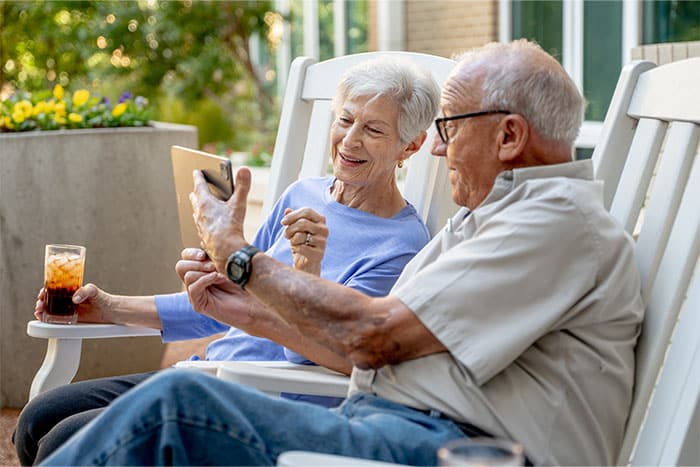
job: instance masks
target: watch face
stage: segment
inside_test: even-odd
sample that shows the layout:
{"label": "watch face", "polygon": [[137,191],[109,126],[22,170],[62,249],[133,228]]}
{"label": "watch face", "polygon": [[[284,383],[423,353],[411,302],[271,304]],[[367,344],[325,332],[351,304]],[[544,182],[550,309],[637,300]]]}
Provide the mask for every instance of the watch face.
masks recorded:
{"label": "watch face", "polygon": [[244,270],[242,267],[234,262],[231,262],[229,265],[228,273],[231,278],[239,278],[243,276]]}

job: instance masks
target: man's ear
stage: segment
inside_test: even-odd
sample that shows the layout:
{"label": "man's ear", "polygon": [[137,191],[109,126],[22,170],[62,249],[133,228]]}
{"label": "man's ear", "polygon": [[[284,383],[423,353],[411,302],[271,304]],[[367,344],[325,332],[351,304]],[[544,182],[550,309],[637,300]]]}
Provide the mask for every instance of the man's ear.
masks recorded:
{"label": "man's ear", "polygon": [[408,144],[404,149],[403,153],[405,154],[404,160],[409,158],[413,154],[419,150],[424,142],[427,136],[427,132],[423,131],[411,141]]}
{"label": "man's ear", "polygon": [[521,115],[515,114],[509,114],[501,120],[499,124],[498,135],[499,152],[498,157],[501,162],[512,162],[523,154],[527,145],[529,136],[529,124]]}

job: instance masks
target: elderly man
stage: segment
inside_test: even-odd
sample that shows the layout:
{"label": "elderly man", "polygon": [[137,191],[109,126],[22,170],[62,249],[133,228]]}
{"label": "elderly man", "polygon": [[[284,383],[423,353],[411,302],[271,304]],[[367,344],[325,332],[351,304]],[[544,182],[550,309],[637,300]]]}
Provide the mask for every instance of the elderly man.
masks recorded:
{"label": "elderly man", "polygon": [[[602,207],[602,185],[593,181],[589,161],[571,162],[572,145],[581,123],[584,101],[558,62],[532,43],[520,41],[509,44],[492,44],[464,55],[444,85],[433,153],[446,158],[454,200],[463,207],[440,233],[409,263],[389,296],[378,299],[288,268],[250,247],[241,233],[250,178],[248,170],[238,171],[236,196],[226,204],[211,197],[199,173],[193,198],[198,225],[210,262],[201,251],[185,251],[178,267],[196,310],[253,334],[271,338],[319,363],[340,357],[353,369],[350,396],[338,409],[330,410],[290,401],[269,398],[252,390],[196,374],[172,372],[157,377],[121,398],[47,462],[51,464],[100,463],[129,464],[272,464],[283,450],[302,449],[419,465],[436,464],[436,448],[453,439],[485,434],[520,441],[532,462],[550,464],[610,464],[615,461],[632,395],[635,345],[643,312],[631,240]],[[266,305],[253,308],[254,296]]]}

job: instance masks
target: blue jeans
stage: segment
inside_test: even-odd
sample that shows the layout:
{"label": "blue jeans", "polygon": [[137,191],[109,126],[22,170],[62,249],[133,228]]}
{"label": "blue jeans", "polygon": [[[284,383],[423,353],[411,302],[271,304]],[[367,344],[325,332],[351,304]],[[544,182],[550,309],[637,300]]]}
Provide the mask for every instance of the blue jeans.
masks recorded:
{"label": "blue jeans", "polygon": [[24,407],[18,418],[17,425],[12,437],[21,465],[33,465],[41,462],[56,450],[76,432],[95,418],[114,400],[155,373],[151,372],[89,380],[63,385],[39,394]]}
{"label": "blue jeans", "polygon": [[114,401],[102,414],[81,430],[62,447],[45,461],[44,465],[274,465],[278,456],[287,450],[306,450],[417,465],[436,465],[436,450],[450,440],[465,437],[455,423],[367,394],[356,394],[334,410],[307,403],[269,397],[255,390],[223,381],[207,375],[184,370],[166,370]]}

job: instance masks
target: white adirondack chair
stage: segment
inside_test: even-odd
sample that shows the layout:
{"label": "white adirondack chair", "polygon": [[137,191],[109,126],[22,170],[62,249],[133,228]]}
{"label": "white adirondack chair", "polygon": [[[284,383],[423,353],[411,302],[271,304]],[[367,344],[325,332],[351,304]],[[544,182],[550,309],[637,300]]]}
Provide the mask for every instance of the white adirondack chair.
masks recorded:
{"label": "white adirondack chair", "polygon": [[[647,306],[642,334],[636,350],[637,358],[636,381],[633,402],[618,460],[618,465],[700,465],[700,456],[697,413],[700,394],[700,234],[700,156],[697,149],[700,136],[700,57],[656,67],[653,63],[643,61],[630,63],[623,69],[606,118],[601,139],[593,155],[596,176],[606,182],[606,203],[612,213],[637,240],[636,256],[642,279],[642,292]],[[280,456],[278,465],[352,465],[357,459],[300,451],[291,451]]]}
{"label": "white adirondack chair", "polygon": [[[298,179],[326,174],[329,157],[329,131],[332,120],[331,100],[340,77],[347,68],[357,63],[382,55],[402,57],[430,70],[440,86],[454,65],[452,60],[424,54],[401,52],[375,52],[345,56],[318,63],[311,58],[301,57],[293,61],[284,98],[269,181],[264,200],[262,216],[266,216],[285,188]],[[47,351],[43,364],[35,376],[30,391],[29,399],[44,391],[70,382],[76,374],[79,364],[82,339],[152,335],[160,335],[158,330],[128,326],[80,324],[73,326],[53,325],[31,320],[26,330],[30,336],[48,339]],[[442,159],[430,156],[429,149],[435,129],[431,128],[426,143],[408,162],[403,194],[414,206],[433,234],[443,226],[446,220],[457,208],[451,200],[446,167]],[[231,362],[230,370],[236,366],[241,369],[241,378],[246,379],[247,371],[263,375],[277,369],[297,379],[297,384],[279,391],[320,393],[342,397],[346,392],[347,378],[329,370],[280,362],[263,362],[247,363]],[[220,362],[178,362],[177,367],[216,372]],[[310,384],[304,384],[306,374],[324,379],[312,379]],[[278,392],[268,385],[268,392]]]}
{"label": "white adirondack chair", "polygon": [[[642,280],[642,291],[647,307],[642,334],[638,344],[635,394],[623,444],[618,460],[620,464],[646,465],[700,463],[696,439],[683,450],[688,431],[694,419],[700,387],[699,375],[693,371],[700,344],[697,323],[700,319],[698,259],[700,248],[700,210],[697,205],[700,194],[700,163],[697,158],[700,135],[700,57],[672,63],[655,68],[648,62],[634,62],[624,70],[604,126],[608,129],[600,146],[600,154],[607,160],[606,151],[618,152],[621,147],[628,147],[626,161],[610,211],[630,230],[638,223],[637,258]],[[643,215],[638,215],[645,195],[639,187],[651,186]]]}

